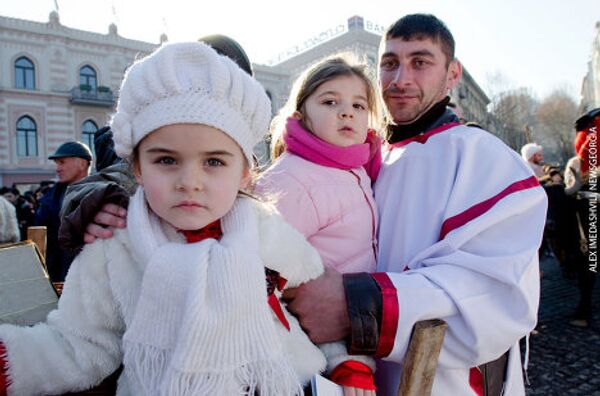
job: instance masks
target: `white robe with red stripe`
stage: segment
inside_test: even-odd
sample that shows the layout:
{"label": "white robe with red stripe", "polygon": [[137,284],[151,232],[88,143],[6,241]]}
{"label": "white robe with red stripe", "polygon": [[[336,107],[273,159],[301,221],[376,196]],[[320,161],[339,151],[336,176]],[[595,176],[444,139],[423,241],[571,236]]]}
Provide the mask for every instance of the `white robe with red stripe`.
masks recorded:
{"label": "white robe with red stripe", "polygon": [[536,323],[539,298],[539,274],[537,250],[541,240],[547,204],[545,194],[525,162],[513,151],[492,135],[479,129],[455,124],[449,124],[397,145],[384,153],[384,163],[375,187],[375,196],[380,212],[378,272],[386,272],[397,291],[398,317],[394,317],[390,303],[384,299],[384,322],[394,324],[382,332],[382,342],[391,345],[391,353],[378,363],[377,378],[379,389],[378,395],[395,395],[412,328],[417,321],[443,318],[449,325],[440,357],[432,395],[477,395],[470,381],[471,368],[496,359],[511,348],[504,395],[524,395],[524,389],[518,341],[532,330]]}

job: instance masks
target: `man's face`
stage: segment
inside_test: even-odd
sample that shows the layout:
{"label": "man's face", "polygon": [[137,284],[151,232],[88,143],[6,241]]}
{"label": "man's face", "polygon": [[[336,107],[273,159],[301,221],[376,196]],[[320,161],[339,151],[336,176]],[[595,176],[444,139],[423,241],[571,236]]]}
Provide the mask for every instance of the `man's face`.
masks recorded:
{"label": "man's face", "polygon": [[541,151],[534,154],[531,159],[531,162],[537,165],[539,165],[543,164],[544,161],[543,152],[542,153]]}
{"label": "man's face", "polygon": [[449,90],[457,85],[460,79],[462,70],[460,64],[456,61],[451,61],[448,66],[446,57],[441,48],[441,44],[435,42],[430,39],[404,41],[400,38],[395,38],[386,41],[383,46],[379,65],[379,82],[384,101],[390,116],[396,124],[401,125],[409,124],[417,120],[435,104],[443,99],[447,94]]}
{"label": "man's face", "polygon": [[54,159],[57,174],[59,182],[69,184],[76,182],[82,179],[87,176],[88,172],[89,164],[87,160],[81,158],[75,157],[65,157]]}

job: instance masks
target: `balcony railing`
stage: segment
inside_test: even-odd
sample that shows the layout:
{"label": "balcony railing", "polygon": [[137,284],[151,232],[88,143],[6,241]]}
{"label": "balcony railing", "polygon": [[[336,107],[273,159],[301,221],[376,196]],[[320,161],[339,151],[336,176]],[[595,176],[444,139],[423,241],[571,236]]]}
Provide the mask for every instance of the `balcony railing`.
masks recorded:
{"label": "balcony railing", "polygon": [[95,89],[94,89],[89,86],[81,85],[81,86],[72,88],[70,102],[73,104],[89,105],[107,107],[112,107],[115,103],[115,98],[110,88],[101,86]]}

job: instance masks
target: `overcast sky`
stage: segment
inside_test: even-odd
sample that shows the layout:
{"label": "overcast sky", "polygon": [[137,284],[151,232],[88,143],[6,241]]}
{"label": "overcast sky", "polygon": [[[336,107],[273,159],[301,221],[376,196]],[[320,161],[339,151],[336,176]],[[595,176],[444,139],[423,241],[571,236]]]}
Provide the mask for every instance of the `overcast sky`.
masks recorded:
{"label": "overcast sky", "polygon": [[[480,85],[490,95],[493,87],[491,75],[503,75],[501,88],[529,87],[541,99],[557,88],[566,89],[579,103],[581,83],[586,71],[596,30],[595,25],[600,19],[600,2],[596,0],[489,0],[406,0],[402,1],[310,0],[291,2],[283,0],[242,1],[172,0],[162,2],[142,0],[57,0],[61,23],[69,27],[103,33],[107,32],[109,23],[116,22],[120,36],[157,43],[162,32],[166,32],[170,41],[194,40],[205,35],[219,33],[228,35],[240,41],[254,63],[265,63],[280,53],[346,21],[350,16],[357,15],[385,27],[407,13],[422,12],[433,13],[449,25],[457,43],[457,56]],[[0,15],[45,22],[55,6],[55,0],[1,0]]]}

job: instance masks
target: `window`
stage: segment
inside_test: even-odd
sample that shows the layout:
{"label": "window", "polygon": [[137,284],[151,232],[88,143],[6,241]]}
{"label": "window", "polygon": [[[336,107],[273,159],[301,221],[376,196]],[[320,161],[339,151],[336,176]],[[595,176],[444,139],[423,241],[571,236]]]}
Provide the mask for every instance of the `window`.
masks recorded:
{"label": "window", "polygon": [[89,147],[92,152],[94,152],[94,135],[98,128],[95,122],[91,120],[87,120],[83,123],[82,130],[81,141]]}
{"label": "window", "polygon": [[35,121],[28,116],[24,116],[19,118],[16,124],[17,130],[17,155],[20,157],[38,156],[37,145],[37,127]]}
{"label": "window", "polygon": [[34,90],[35,88],[35,71],[34,64],[28,58],[24,57],[19,57],[15,62],[15,88]]}
{"label": "window", "polygon": [[97,79],[95,70],[89,65],[84,65],[80,70],[80,86],[89,87],[89,90],[95,91],[97,86]]}

